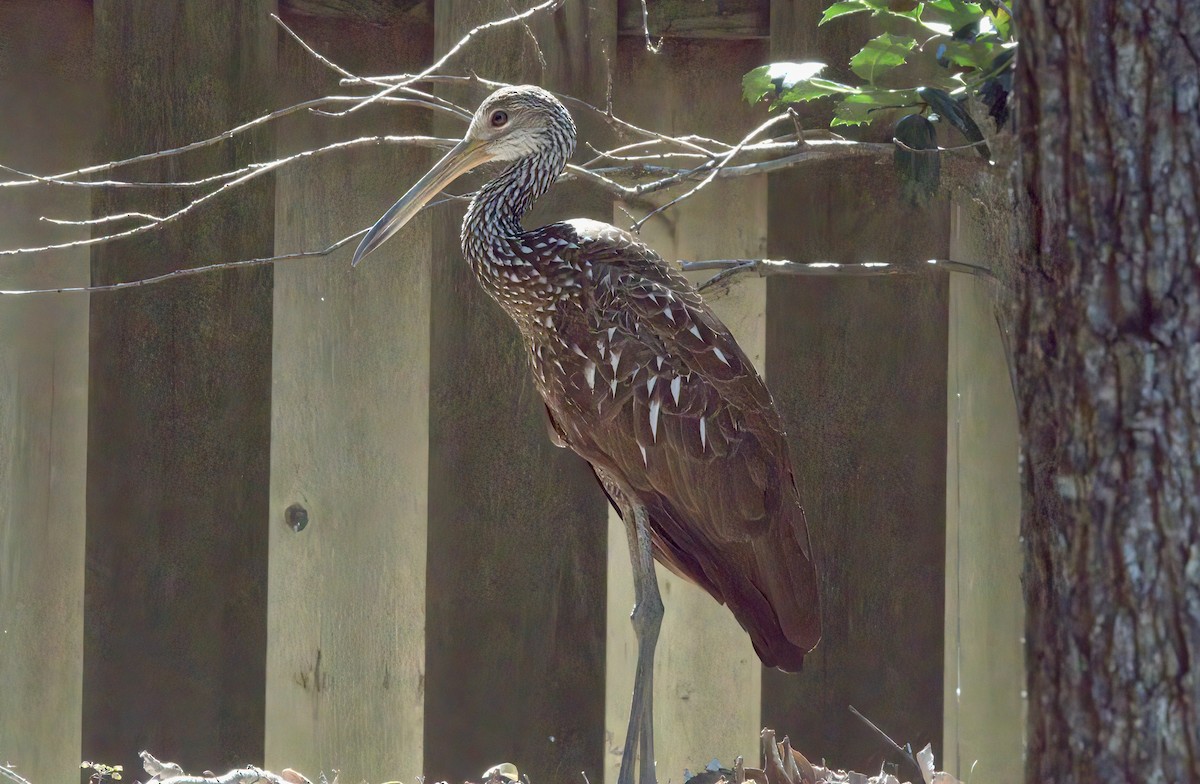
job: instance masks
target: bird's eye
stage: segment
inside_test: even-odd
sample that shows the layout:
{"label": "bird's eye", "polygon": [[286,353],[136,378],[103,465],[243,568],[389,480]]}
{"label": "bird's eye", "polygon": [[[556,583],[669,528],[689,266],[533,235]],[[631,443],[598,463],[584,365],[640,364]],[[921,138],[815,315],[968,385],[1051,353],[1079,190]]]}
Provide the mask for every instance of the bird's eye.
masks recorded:
{"label": "bird's eye", "polygon": [[497,111],[493,112],[490,119],[491,125],[494,127],[501,127],[507,124],[509,119],[507,112],[498,109]]}

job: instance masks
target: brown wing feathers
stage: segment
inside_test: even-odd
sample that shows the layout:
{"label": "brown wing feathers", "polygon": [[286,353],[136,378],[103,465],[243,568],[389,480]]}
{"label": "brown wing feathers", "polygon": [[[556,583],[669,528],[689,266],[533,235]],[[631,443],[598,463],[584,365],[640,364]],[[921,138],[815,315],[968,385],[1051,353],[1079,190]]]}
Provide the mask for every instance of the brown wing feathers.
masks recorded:
{"label": "brown wing feathers", "polygon": [[592,362],[592,384],[567,385],[563,400],[546,399],[557,429],[571,447],[633,492],[649,510],[658,560],[729,605],[766,665],[795,671],[820,635],[816,577],[807,548],[807,528],[792,481],[786,443],[768,392],[732,336],[684,279],[669,269],[650,249],[613,227],[574,221],[585,228],[576,241],[582,258],[590,262],[590,304],[576,328],[580,336],[600,335],[598,354],[578,360],[585,371]]}

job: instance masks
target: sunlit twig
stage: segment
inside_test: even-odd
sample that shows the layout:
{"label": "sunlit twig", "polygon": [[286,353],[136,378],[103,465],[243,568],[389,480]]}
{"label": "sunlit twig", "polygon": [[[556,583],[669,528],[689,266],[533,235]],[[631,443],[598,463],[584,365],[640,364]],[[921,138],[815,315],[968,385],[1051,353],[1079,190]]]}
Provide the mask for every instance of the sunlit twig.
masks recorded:
{"label": "sunlit twig", "polygon": [[748,134],[732,149],[711,166],[711,171],[694,187],[688,191],[655,208],[633,224],[632,229],[636,232],[652,217],[694,195],[709,184],[745,145],[772,126],[787,118],[785,114],[767,120]]}
{"label": "sunlit twig", "polygon": [[642,22],[646,49],[652,53],[656,54],[660,52],[662,45],[663,39],[660,37],[657,43],[653,43],[649,29],[649,14],[647,0],[641,0]]}
{"label": "sunlit twig", "polygon": [[339,116],[355,112],[414,83],[421,81],[441,68],[456,55],[477,35],[482,32],[526,19],[542,11],[557,9],[565,0],[545,0],[521,12],[505,18],[490,21],[473,27],[450,49],[427,68],[407,79],[392,85],[363,99],[353,106],[334,115]]}
{"label": "sunlit twig", "polygon": [[140,287],[211,272],[258,266],[292,260],[318,258],[327,256],[366,233],[365,228],[348,236],[321,250],[299,252],[268,257],[240,260],[175,270],[167,273],[129,281],[82,286],[36,289],[24,289],[0,290],[0,296],[16,296],[41,294],[82,293],[105,292]]}
{"label": "sunlit twig", "polygon": [[[423,146],[444,147],[453,144],[453,140],[423,136],[371,136],[333,143],[280,158],[266,163],[245,167],[243,174],[213,190],[198,197],[177,210],[162,216],[138,215],[149,220],[147,223],[122,231],[83,239],[34,247],[0,249],[0,256],[37,253],[76,247],[96,245],[141,234],[174,221],[193,211],[200,206],[248,181],[292,162],[334,150],[384,142],[406,143]],[[111,219],[102,217],[85,220],[53,219],[52,222],[69,225],[88,225],[106,222]],[[122,217],[135,215],[127,212]]]}

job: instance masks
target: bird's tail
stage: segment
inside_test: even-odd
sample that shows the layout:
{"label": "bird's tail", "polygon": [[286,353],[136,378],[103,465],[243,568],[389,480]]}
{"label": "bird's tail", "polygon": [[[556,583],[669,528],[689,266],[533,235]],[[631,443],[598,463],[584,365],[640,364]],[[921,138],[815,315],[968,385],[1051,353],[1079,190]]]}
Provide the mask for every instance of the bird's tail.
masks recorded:
{"label": "bird's tail", "polygon": [[731,606],[742,625],[751,636],[755,649],[764,665],[790,672],[800,671],[805,655],[816,646],[821,636],[820,610],[817,579],[803,511],[798,505],[786,518],[777,520],[771,531],[753,541],[754,567],[748,576],[750,584],[741,586],[742,590],[758,592],[765,598],[768,612],[753,612],[744,617],[737,606]]}

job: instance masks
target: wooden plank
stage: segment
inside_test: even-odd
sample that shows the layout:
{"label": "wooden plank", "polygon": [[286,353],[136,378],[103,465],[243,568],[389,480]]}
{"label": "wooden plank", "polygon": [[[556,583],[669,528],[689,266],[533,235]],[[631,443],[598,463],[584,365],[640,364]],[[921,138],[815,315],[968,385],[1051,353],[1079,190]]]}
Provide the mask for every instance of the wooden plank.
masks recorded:
{"label": "wooden plank", "polygon": [[[876,770],[882,759],[895,757],[847,710],[850,703],[895,737],[918,746],[931,741],[940,756],[942,735],[946,441],[947,280],[933,276],[915,279],[771,279],[767,287],[767,363],[773,392],[787,424],[821,577],[824,637],[805,672],[792,676],[770,671],[763,676],[763,720],[803,751],[858,770]],[[858,163],[815,167],[770,175],[768,256],[803,261],[865,262],[946,256],[949,208],[943,199],[924,211],[898,204],[895,178],[886,164]],[[854,35],[852,21],[828,36],[815,26],[824,2],[775,2],[772,7],[772,60],[812,59],[843,64],[869,34]]]}
{"label": "wooden plank", "polygon": [[367,24],[375,26],[408,25],[430,21],[431,9],[427,0],[279,0],[280,10],[286,14],[339,20],[355,24]]}
{"label": "wooden plank", "polygon": [[[748,637],[728,610],[703,591],[659,566],[658,578],[666,609],[655,665],[656,754],[659,780],[681,781],[685,768],[698,772],[715,756],[728,764],[740,753],[753,761],[759,744],[761,666]],[[740,100],[740,75],[761,63],[766,53],[765,41],[667,41],[658,55],[647,52],[641,39],[625,39],[619,42],[614,88],[615,112],[625,119],[667,134],[701,133],[733,143],[760,122],[756,111]],[[641,236],[667,259],[762,257],[766,243],[766,176],[718,183],[648,222]],[[609,559],[606,735],[609,739],[604,781],[614,784],[618,775],[636,663],[636,642],[628,627],[634,596],[624,523],[611,511],[609,533]],[[765,344],[765,281],[747,278],[711,304],[759,368],[763,367]],[[617,208],[612,221],[620,225],[677,194],[671,193]],[[707,103],[698,105],[693,96],[705,94]],[[727,107],[727,111],[709,112],[709,105]]]}
{"label": "wooden plank", "polygon": [[[74,781],[78,775],[82,694],[85,485],[87,433],[88,303],[85,295],[0,298],[0,685],[0,759],[32,781]],[[28,171],[51,174],[90,163],[95,102],[93,97],[91,8],[88,2],[43,3],[38,0],[17,0],[0,4],[0,100],[5,119],[0,125],[0,161]],[[42,215],[76,219],[90,218],[90,195],[81,189],[35,187],[0,190],[0,233],[4,247],[28,247],[87,237],[86,230],[69,231],[37,221]],[[90,277],[86,248],[0,260],[0,289],[86,285]]]}
{"label": "wooden plank", "polygon": [[[1019,541],[1021,500],[1018,470],[1019,433],[1016,409],[1003,343],[995,317],[996,295],[993,284],[969,275],[950,275],[950,301],[947,406],[947,535],[944,768],[965,779],[968,775],[981,781],[1019,781],[1024,774],[1024,619],[1021,580],[1023,557]],[[967,209],[955,203],[952,214],[951,258],[985,265],[994,259],[995,247],[989,247]]]}
{"label": "wooden plank", "polygon": [[642,0],[618,0],[618,27],[620,35],[644,37],[647,28],[652,38],[714,38],[745,39],[766,38],[770,36],[771,16],[771,0],[714,0],[706,3],[693,0],[649,0],[645,6],[647,13],[644,17]]}
{"label": "wooden plank", "polygon": [[[514,326],[481,290],[461,257],[457,235],[463,206],[435,208],[431,292],[429,522],[426,653],[425,772],[432,780],[473,778],[495,762],[511,761],[534,781],[560,781],[584,771],[599,781],[603,755],[604,687],[604,604],[607,555],[606,503],[586,465],[574,455],[550,445],[542,403],[532,387],[527,361]],[[603,104],[606,58],[616,36],[615,3],[605,2],[569,3],[553,14],[480,35],[458,58],[456,67],[488,77],[537,83]],[[508,0],[437,0],[435,7],[437,52],[443,52],[473,26],[513,14]],[[557,187],[526,221],[531,226],[566,217],[610,218],[611,200],[584,186]],[[448,92],[474,107],[484,94],[479,91]],[[598,123],[576,112],[581,132],[590,135]],[[455,123],[442,131],[460,135],[464,126]],[[533,36],[541,41],[542,68]]]}
{"label": "wooden plank", "polygon": [[[266,765],[309,771],[338,769],[346,781],[412,780],[422,773],[426,534],[428,477],[429,223],[422,217],[358,269],[348,266],[352,247],[332,258],[283,264],[275,271],[266,717]],[[281,172],[276,183],[276,252],[324,248],[359,227],[368,226],[431,161],[424,150],[392,145],[312,158]],[[417,70],[431,59],[432,25],[377,25],[289,16],[286,21],[323,53],[358,74]],[[429,134],[428,111],[377,107],[338,120],[310,115],[295,117],[277,127],[280,156],[344,139],[373,134]],[[280,49],[280,71],[288,76],[279,105],[339,91],[335,75],[287,39]],[[286,523],[292,507],[303,509],[308,523],[298,533]]]}
{"label": "wooden plank", "polygon": [[[83,711],[83,755],[138,771],[137,751],[146,748],[191,770],[221,769],[262,759],[266,628],[266,560],[269,472],[272,270],[261,266],[102,295],[91,299]],[[97,157],[106,160],[194,141],[261,114],[273,104],[277,31],[269,16],[273,2],[202,4],[101,0],[95,3],[95,44],[101,80]],[[150,235],[94,247],[92,277],[97,283],[134,278],[214,261],[272,255],[273,182],[265,178],[239,189],[236,199],[218,202]],[[121,171],[126,177],[196,178],[271,155],[271,136],[264,131],[189,155]],[[124,191],[99,194],[93,204],[100,215],[132,210],[163,213],[183,206],[190,193]]]}

